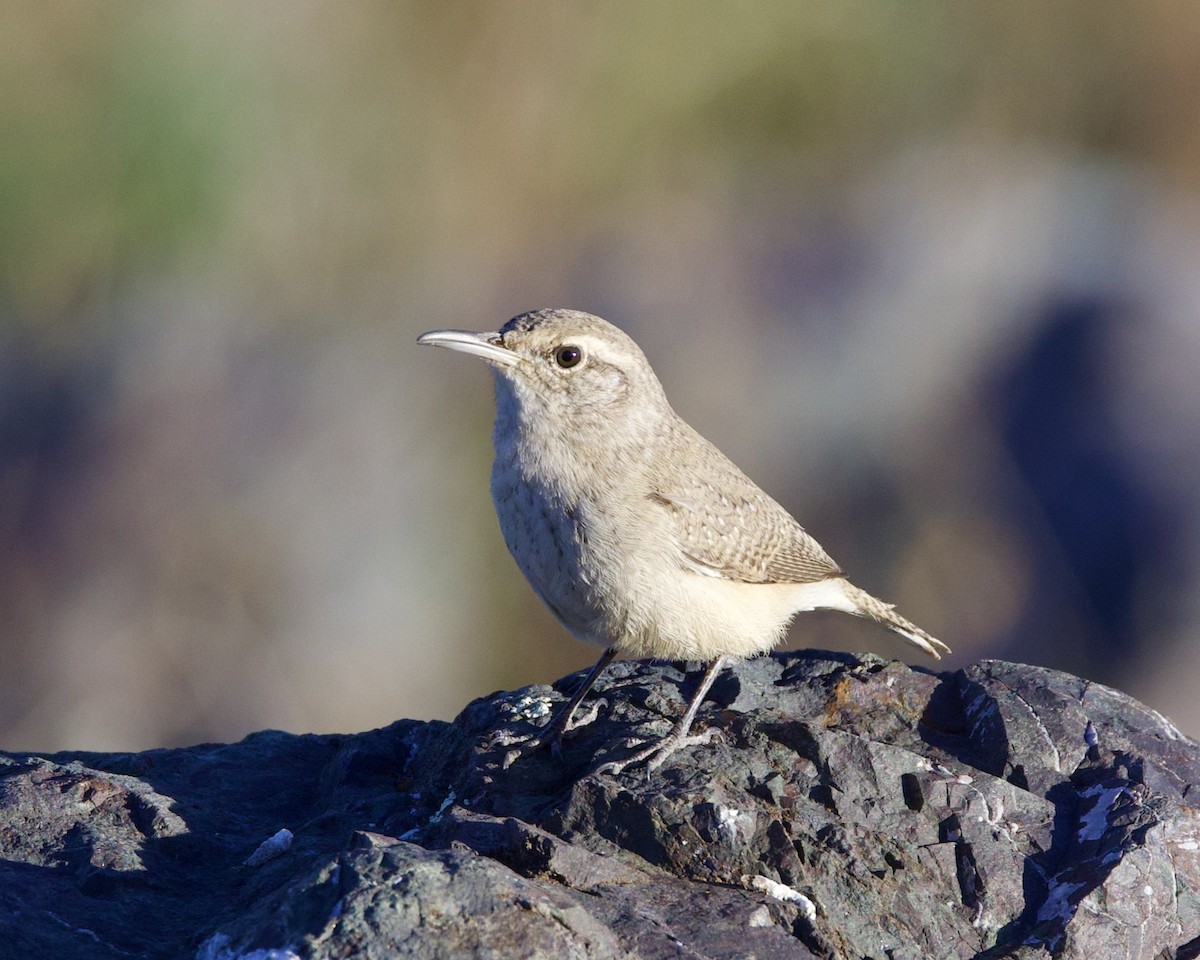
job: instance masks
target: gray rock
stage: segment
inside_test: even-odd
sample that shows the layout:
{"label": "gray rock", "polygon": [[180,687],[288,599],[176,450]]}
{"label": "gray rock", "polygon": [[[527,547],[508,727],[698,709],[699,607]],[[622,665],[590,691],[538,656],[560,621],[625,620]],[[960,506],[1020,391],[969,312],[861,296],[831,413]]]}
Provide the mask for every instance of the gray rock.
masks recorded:
{"label": "gray rock", "polygon": [[[665,733],[695,679],[674,666],[626,662],[609,668],[595,695],[606,700],[593,723],[570,734],[560,758],[543,751],[501,768],[513,740],[531,734],[579,677],[478,700],[452,724],[405,721],[357,736],[301,736],[265,731],[239,743],[132,754],[0,755],[0,956],[233,959],[301,957],[524,958],[950,958],[965,957],[1192,958],[1200,955],[1200,748],[1152,710],[1117,692],[1055,671],[991,661],[939,675],[876,658],[793,652],[742,663],[717,681],[697,723],[720,732],[710,743],[678,753],[651,778],[635,768],[616,778],[590,771],[626,750],[629,738]],[[251,858],[281,827],[293,833]]]}

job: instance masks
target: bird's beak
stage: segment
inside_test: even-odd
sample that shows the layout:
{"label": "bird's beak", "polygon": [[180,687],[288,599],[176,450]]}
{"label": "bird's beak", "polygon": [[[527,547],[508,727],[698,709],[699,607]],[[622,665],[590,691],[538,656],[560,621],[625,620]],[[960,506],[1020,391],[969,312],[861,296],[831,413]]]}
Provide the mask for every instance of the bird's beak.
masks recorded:
{"label": "bird's beak", "polygon": [[489,362],[505,366],[512,366],[521,362],[523,357],[503,346],[498,333],[482,333],[451,329],[427,332],[418,337],[417,344],[438,346],[481,357]]}

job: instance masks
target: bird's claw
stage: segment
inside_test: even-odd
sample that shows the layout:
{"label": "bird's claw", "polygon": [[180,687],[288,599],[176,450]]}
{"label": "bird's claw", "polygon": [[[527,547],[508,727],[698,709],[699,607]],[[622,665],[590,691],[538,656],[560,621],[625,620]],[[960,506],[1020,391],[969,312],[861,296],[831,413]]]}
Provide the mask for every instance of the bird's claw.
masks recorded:
{"label": "bird's claw", "polygon": [[600,709],[608,705],[606,700],[600,698],[594,702],[584,714],[573,719],[561,729],[555,730],[552,725],[539,734],[526,739],[513,748],[507,751],[502,762],[502,769],[506,770],[522,755],[529,754],[548,745],[555,760],[561,759],[562,747],[562,739],[565,734],[592,723],[597,719]]}
{"label": "bird's claw", "polygon": [[[530,740],[526,742],[507,751],[505,754],[501,764],[502,770],[508,770],[512,763],[530,750]],[[536,743],[533,747],[536,748]]]}
{"label": "bird's claw", "polygon": [[563,733],[569,732],[590,724],[594,722],[598,718],[599,712],[602,707],[607,708],[608,702],[603,698],[597,698],[584,714],[571,720],[564,729]]}
{"label": "bird's claw", "polygon": [[685,735],[672,732],[629,757],[622,760],[607,762],[596,767],[592,773],[601,774],[619,775],[627,768],[645,761],[647,775],[651,774],[661,767],[670,756],[680,749],[698,745],[707,744],[720,735],[718,730],[710,729],[701,734]]}

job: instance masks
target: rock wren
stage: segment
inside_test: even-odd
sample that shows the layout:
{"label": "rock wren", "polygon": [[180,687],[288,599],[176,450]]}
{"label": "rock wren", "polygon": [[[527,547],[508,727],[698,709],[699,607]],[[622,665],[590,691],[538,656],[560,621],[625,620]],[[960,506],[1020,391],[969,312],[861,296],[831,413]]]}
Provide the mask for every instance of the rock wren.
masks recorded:
{"label": "rock wren", "polygon": [[653,771],[677,748],[708,739],[687,736],[695,715],[715,678],[730,658],[750,657],[777,646],[796,612],[833,609],[878,622],[937,659],[949,648],[846,579],[841,569],[789,513],[673,411],[646,357],[630,337],[603,319],[575,310],[547,309],[518,315],[493,334],[444,329],[423,334],[417,341],[482,357],[493,370],[497,405],[491,490],[505,543],[536,593],[573,636],[606,649],[579,689],[532,744],[557,743],[571,726],[576,709],[603,669],[617,655],[707,662],[709,666],[683,715],[667,735],[622,762],[605,765],[614,772],[644,760]]}

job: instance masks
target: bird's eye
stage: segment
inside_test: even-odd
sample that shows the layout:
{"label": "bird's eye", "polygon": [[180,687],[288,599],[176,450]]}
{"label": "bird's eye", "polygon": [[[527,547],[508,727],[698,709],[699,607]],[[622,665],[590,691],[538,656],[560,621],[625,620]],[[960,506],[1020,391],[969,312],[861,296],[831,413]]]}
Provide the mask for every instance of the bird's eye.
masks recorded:
{"label": "bird's eye", "polygon": [[579,364],[583,357],[583,352],[580,347],[572,345],[562,345],[555,349],[554,354],[555,361],[561,368],[568,369],[573,367]]}

